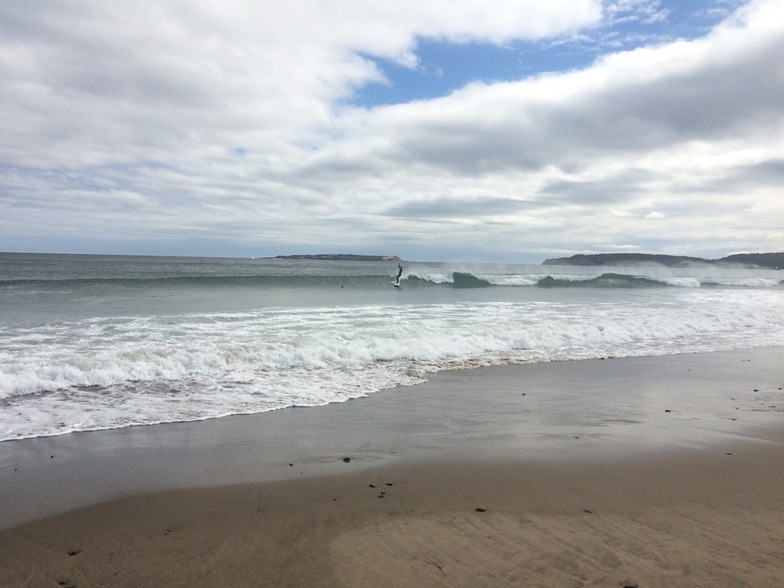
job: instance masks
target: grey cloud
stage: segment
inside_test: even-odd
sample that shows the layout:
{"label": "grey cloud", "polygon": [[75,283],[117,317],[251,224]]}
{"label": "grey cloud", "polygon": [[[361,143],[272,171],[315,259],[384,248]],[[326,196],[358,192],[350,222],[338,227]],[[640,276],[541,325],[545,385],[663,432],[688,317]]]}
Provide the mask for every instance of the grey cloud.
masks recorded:
{"label": "grey cloud", "polygon": [[538,191],[542,198],[547,198],[550,203],[592,205],[596,206],[628,202],[635,197],[644,193],[646,183],[655,180],[656,176],[647,170],[631,168],[622,173],[607,177],[601,180],[567,180],[561,179],[548,182]]}
{"label": "grey cloud", "polygon": [[540,206],[531,202],[507,198],[490,197],[458,198],[445,196],[440,198],[410,200],[391,206],[382,212],[387,215],[410,218],[459,217],[476,217],[504,215]]}
{"label": "grey cloud", "polygon": [[752,181],[756,181],[763,180],[767,182],[777,182],[784,185],[784,159],[772,159],[754,164],[741,167],[735,170],[735,176],[742,178],[746,178]]}
{"label": "grey cloud", "polygon": [[725,170],[700,184],[697,190],[702,193],[715,194],[731,192],[743,193],[753,191],[756,187],[768,185],[779,186],[784,185],[784,159],[775,158],[762,161],[757,163],[732,167]]}
{"label": "grey cloud", "polygon": [[[125,12],[120,6],[98,12],[89,2],[65,4],[11,1],[2,11],[9,36],[4,40],[8,47],[16,48],[27,70],[17,70],[26,77],[32,75],[40,85],[65,96],[74,91],[89,104],[101,99],[120,100],[149,108],[164,101],[184,108],[190,105],[215,106],[215,100],[209,98],[216,90],[204,82],[206,77],[213,77],[197,60],[189,61],[182,55],[182,47],[171,46],[165,39],[167,11],[160,5],[156,11],[161,14],[148,14],[152,7],[148,4],[140,6],[138,11]],[[180,36],[197,56],[204,43],[192,30]]]}
{"label": "grey cloud", "polygon": [[549,199],[552,203],[590,205],[614,204],[620,202],[628,201],[630,196],[637,194],[641,191],[639,186],[632,185],[614,186],[609,182],[593,181],[565,181],[561,180],[547,184],[540,192],[543,198]]}
{"label": "grey cloud", "polygon": [[467,121],[462,122],[455,121],[450,125],[431,126],[426,124],[402,137],[389,154],[390,158],[400,162],[413,161],[446,169],[461,175],[477,176],[505,171],[510,168],[521,169],[537,169],[548,164],[548,153],[538,147],[532,137],[540,134],[539,129],[528,129],[518,126],[511,120],[507,128],[490,128]]}
{"label": "grey cloud", "polygon": [[784,60],[784,36],[757,52],[748,52],[730,62],[717,63],[686,75],[672,75],[662,80],[620,89],[595,98],[588,108],[602,121],[609,124],[614,133],[602,133],[597,137],[608,140],[607,145],[624,148],[647,147],[661,143],[700,139],[710,139],[742,132],[747,125],[763,124],[784,114],[784,104],[780,98],[784,93],[784,78],[781,74],[781,64]]}

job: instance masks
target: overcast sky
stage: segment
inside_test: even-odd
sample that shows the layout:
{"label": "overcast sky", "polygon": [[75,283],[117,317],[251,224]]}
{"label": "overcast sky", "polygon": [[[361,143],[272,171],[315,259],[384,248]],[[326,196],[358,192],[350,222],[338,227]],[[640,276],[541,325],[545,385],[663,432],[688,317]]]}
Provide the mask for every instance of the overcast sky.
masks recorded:
{"label": "overcast sky", "polygon": [[784,2],[778,0],[175,0],[116,2],[102,0],[4,0],[0,5],[0,251],[24,251],[252,256],[330,252],[394,254],[414,260],[529,261],[576,253],[617,251],[719,256],[742,251],[784,251]]}

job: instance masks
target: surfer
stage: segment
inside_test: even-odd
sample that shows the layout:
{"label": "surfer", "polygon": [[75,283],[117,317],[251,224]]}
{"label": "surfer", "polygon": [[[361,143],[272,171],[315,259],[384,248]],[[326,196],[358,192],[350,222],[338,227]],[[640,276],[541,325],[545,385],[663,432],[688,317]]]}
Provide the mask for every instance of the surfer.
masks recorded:
{"label": "surfer", "polygon": [[399,285],[401,276],[402,276],[403,270],[402,264],[398,263],[398,270],[399,268],[398,274],[395,280],[395,285]]}

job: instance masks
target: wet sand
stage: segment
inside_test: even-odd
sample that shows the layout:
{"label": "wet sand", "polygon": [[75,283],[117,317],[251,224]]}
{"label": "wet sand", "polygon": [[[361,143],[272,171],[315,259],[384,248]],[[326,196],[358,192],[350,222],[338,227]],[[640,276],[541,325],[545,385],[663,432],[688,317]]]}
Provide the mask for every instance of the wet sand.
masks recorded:
{"label": "wet sand", "polygon": [[734,586],[780,586],[784,571],[784,351],[777,348],[724,353],[518,366],[439,374],[426,385],[393,390],[339,405],[193,423],[84,434],[0,444],[0,574],[2,586],[150,586],[222,585],[243,586]]}

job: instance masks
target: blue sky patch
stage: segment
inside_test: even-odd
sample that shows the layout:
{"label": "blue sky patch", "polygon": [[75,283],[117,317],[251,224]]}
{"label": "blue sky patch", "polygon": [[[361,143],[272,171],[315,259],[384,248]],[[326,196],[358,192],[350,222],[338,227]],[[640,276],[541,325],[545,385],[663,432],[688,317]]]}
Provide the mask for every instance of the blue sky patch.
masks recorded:
{"label": "blue sky patch", "polygon": [[609,2],[618,8],[606,11],[606,21],[603,25],[579,31],[572,36],[540,41],[519,41],[502,45],[486,43],[460,43],[424,38],[419,40],[414,51],[419,60],[418,67],[408,68],[396,62],[367,55],[384,72],[386,83],[372,83],[356,90],[352,101],[355,105],[367,107],[431,99],[447,95],[473,82],[489,83],[520,80],[543,73],[560,72],[588,67],[601,55],[679,39],[693,39],[702,36],[740,4],[738,0],[715,1],[695,0],[674,1],[666,2]]}

